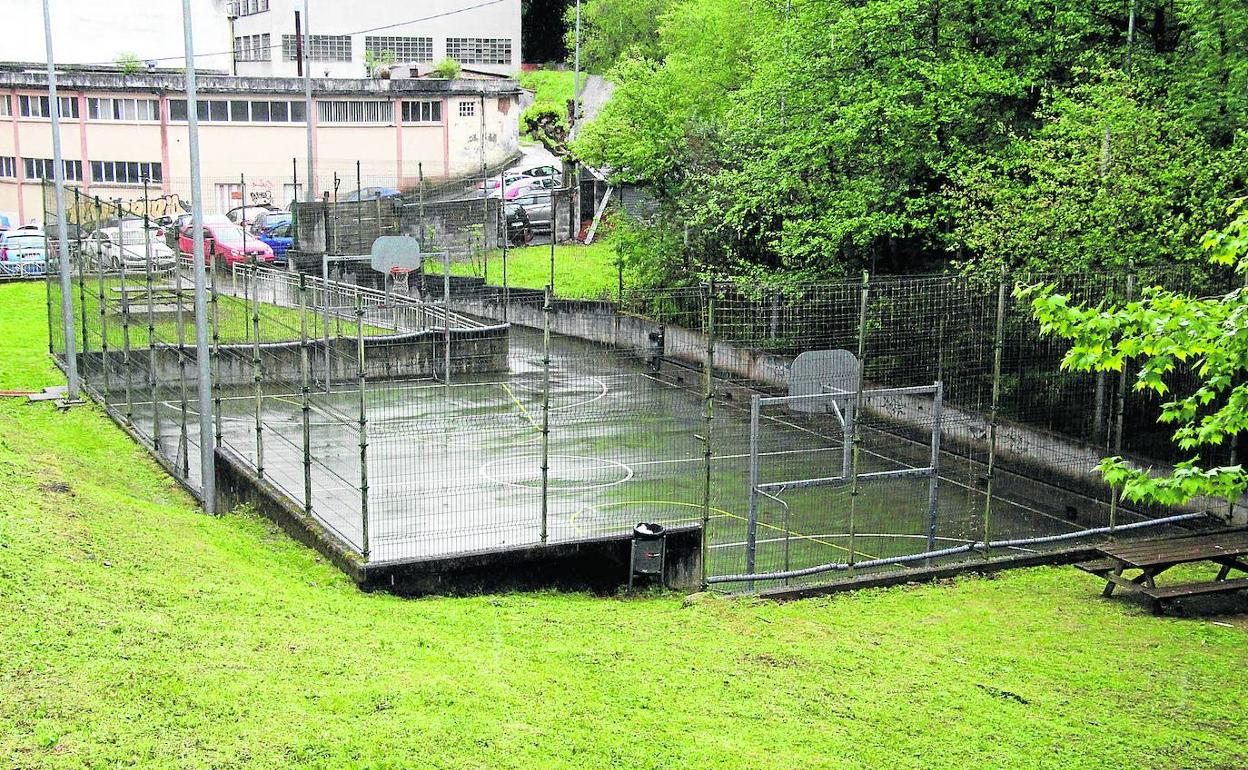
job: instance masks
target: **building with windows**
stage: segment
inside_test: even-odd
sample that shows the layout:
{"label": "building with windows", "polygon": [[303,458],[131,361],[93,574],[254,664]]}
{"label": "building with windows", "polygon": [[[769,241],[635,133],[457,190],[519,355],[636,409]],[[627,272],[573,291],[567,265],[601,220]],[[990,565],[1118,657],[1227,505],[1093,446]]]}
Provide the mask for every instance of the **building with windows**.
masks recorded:
{"label": "building with windows", "polygon": [[[310,27],[301,19],[301,33],[312,35],[308,53],[314,77],[365,78],[368,54],[400,64],[433,64],[449,56],[470,70],[506,75],[519,73],[521,61],[521,0],[422,0],[413,3],[390,0],[309,0]],[[53,7],[53,46],[58,64],[107,65],[123,56],[132,57],[145,67],[182,67],[183,53],[181,2],[136,0],[59,0]],[[245,76],[293,76],[297,75],[295,11],[302,13],[304,0],[191,0],[197,68]],[[42,7],[38,0],[5,3],[5,28],[14,32],[6,37],[0,60],[12,62],[45,62]]]}
{"label": "building with windows", "polygon": [[[304,199],[308,181],[306,134],[311,121],[316,192],[346,195],[359,183],[363,186],[412,187],[420,176],[437,180],[472,176],[511,160],[519,151],[517,118],[521,91],[515,80],[504,78],[461,80],[411,79],[314,79],[311,115],[304,99],[304,80],[284,77],[240,77],[200,74],[197,113],[200,123],[201,163],[206,212],[222,213],[244,202],[284,205],[297,196]],[[149,196],[189,200],[188,105],[182,73],[124,74],[66,70],[57,77],[66,178],[90,195],[130,201],[142,198],[145,182]],[[46,74],[33,68],[0,69],[0,211],[17,213],[23,222],[42,218],[42,180],[53,178],[51,116]]]}
{"label": "building with windows", "polygon": [[[366,59],[391,60],[397,64],[433,64],[450,57],[472,71],[511,75],[520,71],[521,0],[423,0],[419,3],[401,3],[390,0],[354,0],[348,2],[310,0],[310,28],[300,28],[303,34],[311,33],[307,54],[314,75],[329,77],[361,77],[367,75]],[[303,0],[234,0],[229,9],[233,16],[234,69],[238,74],[296,76],[297,44],[294,13],[303,9]]]}

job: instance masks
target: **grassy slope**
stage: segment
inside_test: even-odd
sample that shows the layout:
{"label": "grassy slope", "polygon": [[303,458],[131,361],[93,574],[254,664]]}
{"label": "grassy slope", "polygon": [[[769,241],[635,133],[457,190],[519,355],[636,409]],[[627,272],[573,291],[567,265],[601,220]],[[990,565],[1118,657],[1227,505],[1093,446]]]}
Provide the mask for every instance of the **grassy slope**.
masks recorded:
{"label": "grassy slope", "polygon": [[[558,297],[572,299],[590,299],[613,298],[617,296],[619,279],[614,248],[609,241],[600,240],[590,245],[561,244],[555,247],[556,274],[555,281],[555,292]],[[550,268],[550,245],[509,249],[507,253],[508,282],[511,287],[541,289],[549,282]],[[452,262],[451,275],[482,276],[486,271],[485,266],[477,261]],[[502,286],[502,267],[501,252],[493,251],[489,254],[488,284]],[[427,266],[428,273],[441,275],[441,264],[431,263]]]}
{"label": "grassy slope", "polygon": [[574,73],[570,71],[546,70],[522,72],[520,78],[521,87],[534,91],[534,103],[520,116],[520,128],[523,133],[526,127],[526,118],[531,117],[535,118],[543,113],[553,113],[559,117],[559,123],[566,127],[567,103],[574,98]]}
{"label": "grassy slope", "polygon": [[[1133,604],[1100,600],[1094,580],[1068,569],[1043,569],[924,587],[875,591],[789,604],[711,600],[684,607],[678,597],[610,599],[550,594],[414,600],[360,594],[341,574],[252,515],[208,518],[94,407],[69,413],[3,399],[0,412],[0,767],[416,767],[463,768],[1132,767],[1243,767],[1248,759],[1242,676],[1248,657],[1245,631],[1201,620],[1155,619]],[[36,387],[57,381],[44,356],[42,285],[0,288],[0,388]],[[42,488],[49,481],[67,482],[70,494]]]}

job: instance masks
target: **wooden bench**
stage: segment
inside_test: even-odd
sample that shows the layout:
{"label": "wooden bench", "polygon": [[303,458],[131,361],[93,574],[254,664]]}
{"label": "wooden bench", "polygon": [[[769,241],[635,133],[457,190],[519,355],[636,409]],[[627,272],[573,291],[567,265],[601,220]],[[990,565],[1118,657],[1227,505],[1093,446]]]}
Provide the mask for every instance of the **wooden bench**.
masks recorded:
{"label": "wooden bench", "polygon": [[[1248,589],[1248,578],[1227,579],[1230,571],[1235,570],[1248,574],[1248,563],[1242,557],[1248,554],[1248,530],[1241,529],[1108,544],[1097,550],[1102,558],[1077,564],[1077,568],[1107,580],[1103,595],[1109,598],[1117,587],[1148,597],[1154,612],[1160,611],[1164,602],[1185,597],[1223,593]],[[1154,578],[1176,565],[1206,562],[1219,564],[1221,568],[1214,580],[1157,586]],[[1139,574],[1129,577],[1123,573],[1139,569]]]}

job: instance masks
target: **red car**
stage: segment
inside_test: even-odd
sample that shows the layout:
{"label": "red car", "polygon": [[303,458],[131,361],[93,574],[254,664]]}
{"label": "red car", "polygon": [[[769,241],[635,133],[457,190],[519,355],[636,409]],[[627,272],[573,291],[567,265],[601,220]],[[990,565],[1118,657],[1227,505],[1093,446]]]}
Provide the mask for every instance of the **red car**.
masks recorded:
{"label": "red car", "polygon": [[[213,222],[204,224],[203,228],[206,263],[211,264],[213,255],[221,257],[227,266],[237,263],[250,263],[254,260],[261,263],[272,263],[275,258],[271,248],[254,235],[245,232],[243,228],[237,225]],[[192,226],[188,224],[181,231],[179,237],[179,252],[190,255],[193,250]]]}

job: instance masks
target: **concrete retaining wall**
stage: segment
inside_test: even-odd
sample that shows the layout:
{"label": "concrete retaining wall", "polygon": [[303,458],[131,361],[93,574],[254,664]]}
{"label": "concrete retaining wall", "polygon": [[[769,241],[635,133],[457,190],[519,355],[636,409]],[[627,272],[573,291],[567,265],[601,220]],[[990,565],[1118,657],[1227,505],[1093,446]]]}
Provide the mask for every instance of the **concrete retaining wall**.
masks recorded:
{"label": "concrete retaining wall", "polygon": [[[429,377],[442,371],[445,346],[443,330],[428,330],[401,334],[364,337],[365,369],[368,380]],[[450,329],[452,374],[504,372],[508,370],[509,329],[506,324],[476,329]],[[265,380],[297,382],[301,379],[300,341],[261,343],[260,354]],[[226,387],[254,384],[253,345],[246,343],[221,344],[216,371],[217,382]],[[357,340],[338,336],[329,341],[330,350],[328,380],[332,382],[354,382],[357,378]],[[180,358],[177,345],[158,344],[155,349],[155,367],[158,383],[176,382],[180,376]],[[149,351],[145,348],[130,353],[132,388],[151,387]],[[314,380],[324,382],[326,378],[325,341],[309,340],[310,375]],[[123,351],[110,350],[107,355],[111,370],[118,376],[125,376]],[[104,354],[96,351],[83,354],[86,365],[99,370]],[[194,346],[187,346],[185,367],[191,371],[197,363]]]}

